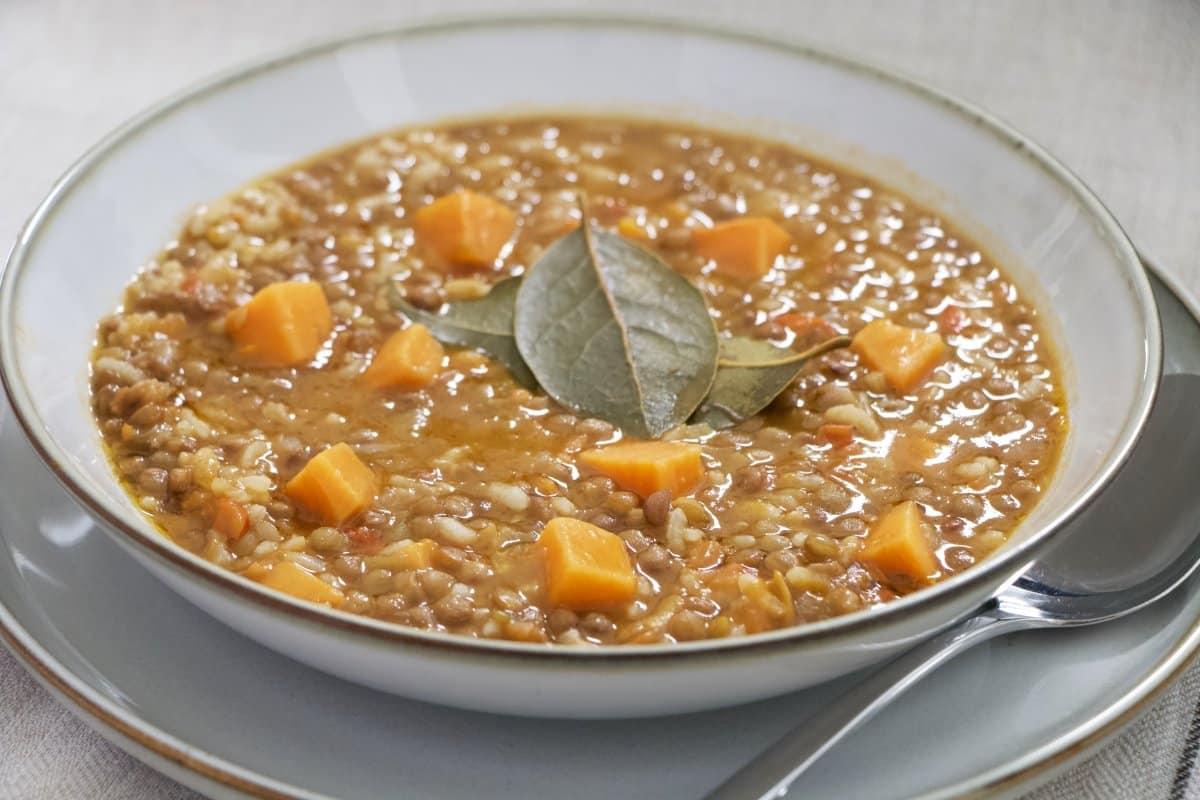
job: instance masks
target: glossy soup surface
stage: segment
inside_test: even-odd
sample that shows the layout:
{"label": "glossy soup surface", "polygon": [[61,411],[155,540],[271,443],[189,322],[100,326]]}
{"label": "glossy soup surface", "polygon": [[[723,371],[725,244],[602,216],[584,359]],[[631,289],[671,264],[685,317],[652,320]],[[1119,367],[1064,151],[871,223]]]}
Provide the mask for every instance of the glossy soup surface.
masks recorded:
{"label": "glossy soup surface", "polygon": [[[117,470],[140,507],[177,543],[224,567],[303,598],[405,625],[478,637],[581,644],[666,642],[747,634],[855,612],[969,568],[999,547],[1036,501],[1050,477],[1066,431],[1060,375],[1034,309],[997,263],[947,221],[888,189],[778,143],[671,123],[562,116],[472,121],[398,131],[320,155],[193,211],[179,234],[128,287],[123,308],[101,322],[93,366],[94,410]],[[578,455],[624,438],[609,422],[579,416],[514,382],[504,366],[477,352],[448,346],[427,387],[376,389],[359,379],[387,338],[410,323],[388,303],[393,284],[414,304],[427,309],[483,295],[496,280],[528,270],[546,248],[576,225],[583,193],[595,224],[644,244],[703,291],[718,330],[800,348],[882,319],[941,338],[946,354],[916,385],[900,391],[850,347],[816,358],[766,411],[726,431],[683,425],[663,438],[700,445],[703,475],[690,490],[640,496],[581,463]],[[293,367],[262,366],[239,356],[228,333],[227,316],[265,286],[287,281],[317,282],[332,314],[333,332],[312,360]],[[578,518],[618,537],[633,573],[631,591],[615,603],[550,600],[543,529],[554,518]],[[450,262],[413,230],[417,210],[463,189],[498,202],[512,212],[516,227],[492,265],[470,268]],[[374,478],[369,506],[346,521],[328,525],[285,486],[317,453],[345,442]],[[695,231],[740,218],[767,218],[788,234],[784,250],[764,276],[735,274],[697,252]],[[936,559],[929,575],[908,574],[886,559],[863,557],[881,517],[914,500],[921,540]]]}

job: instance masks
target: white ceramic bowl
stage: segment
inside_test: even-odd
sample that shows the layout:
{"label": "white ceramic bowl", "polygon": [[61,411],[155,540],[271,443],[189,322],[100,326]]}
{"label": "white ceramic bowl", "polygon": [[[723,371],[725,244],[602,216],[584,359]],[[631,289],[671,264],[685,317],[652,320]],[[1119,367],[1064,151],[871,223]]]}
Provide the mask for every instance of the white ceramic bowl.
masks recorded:
{"label": "white ceramic bowl", "polygon": [[[1160,370],[1160,330],[1151,291],[1132,248],[1112,217],[1077,179],[1034,144],[986,114],[911,81],[853,61],[801,47],[671,23],[571,17],[435,23],[321,44],[217,78],[153,107],[106,138],[60,180],[23,230],[0,284],[0,366],[16,414],[44,461],[121,545],[176,591],[251,638],[321,669],[374,687],[445,704],[526,715],[598,717],[661,714],[742,702],[813,684],[884,658],[974,608],[1022,567],[1112,476],[1126,457],[1150,409]],[[806,626],[733,639],[660,646],[569,648],[482,641],[418,631],[306,604],[263,589],[174,546],[139,515],[114,477],[89,411],[87,365],[98,319],[116,305],[134,270],[170,239],[190,205],[224,194],[251,178],[329,146],[386,128],[453,115],[532,107],[646,111],[755,128],[870,173],[941,210],[1001,254],[1043,310],[1065,356],[1072,428],[1061,465],[1051,487],[1009,544],[990,560],[949,580],[886,606]]]}

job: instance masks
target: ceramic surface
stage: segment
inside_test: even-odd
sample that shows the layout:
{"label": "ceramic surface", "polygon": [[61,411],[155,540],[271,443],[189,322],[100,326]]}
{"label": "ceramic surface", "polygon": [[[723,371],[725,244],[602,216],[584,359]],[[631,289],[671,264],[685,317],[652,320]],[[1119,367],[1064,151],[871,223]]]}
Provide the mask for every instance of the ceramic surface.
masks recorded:
{"label": "ceramic surface", "polygon": [[[311,48],[217,79],[153,109],[109,137],[65,176],[22,234],[0,285],[0,365],[19,420],[55,473],[130,552],[181,594],[257,641],[320,668],[378,688],[443,703],[496,711],[555,716],[615,716],[677,712],[751,700],[822,681],[882,658],[975,607],[1027,560],[1114,473],[1134,440],[1152,399],[1160,361],[1159,326],[1148,284],[1120,228],[1080,183],[1031,143],[981,112],[886,73],[816,51],[669,24],[579,18],[453,23],[371,34]],[[566,106],[634,111],[668,107],[687,118],[741,124],[795,140],[821,155],[847,161],[936,205],[1004,253],[1044,309],[1070,362],[1068,368],[1072,431],[1061,468],[1051,488],[1006,549],[980,567],[881,609],[798,628],[736,639],[653,647],[554,649],[422,633],[301,603],[242,580],[175,547],[138,515],[111,473],[87,407],[87,359],[96,320],[115,305],[133,270],[170,237],[186,207],[317,150],[379,129],[446,116],[517,108]],[[451,52],[472,52],[473,59],[446,59]],[[247,124],[262,115],[272,124]]]}
{"label": "ceramic surface", "polygon": [[[537,721],[450,710],[374,692],[308,669],[234,634],[161,587],[114,545],[41,469],[0,400],[0,487],[23,502],[0,504],[0,635],[46,684],[100,732],[147,762],[214,798],[266,795],[359,799],[396,797],[455,798],[484,794],[493,799],[568,796],[580,800],[620,797],[696,798],[838,689],[835,684],[727,710],[629,723]],[[984,645],[944,667],[821,762],[802,787],[805,797],[947,798],[987,789],[990,796],[1016,796],[1083,757],[1150,701],[1200,644],[1200,580],[1139,615],[1094,629],[1023,634]],[[1167,371],[1200,373],[1200,329],[1164,288],[1160,299],[1168,332]],[[896,744],[910,740],[912,730],[922,730],[921,751],[938,754],[911,770],[911,749]]]}

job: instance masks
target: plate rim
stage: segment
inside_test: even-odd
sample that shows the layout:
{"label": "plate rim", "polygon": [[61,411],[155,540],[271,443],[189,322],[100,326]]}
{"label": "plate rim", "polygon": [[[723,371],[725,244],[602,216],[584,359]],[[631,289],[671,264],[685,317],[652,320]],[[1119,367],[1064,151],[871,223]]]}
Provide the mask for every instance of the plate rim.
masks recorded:
{"label": "plate rim", "polygon": [[[1089,490],[1070,501],[1066,508],[1043,526],[1042,531],[967,572],[877,609],[731,640],[709,640],[684,644],[578,649],[557,649],[512,642],[481,640],[416,630],[300,601],[242,579],[126,522],[123,516],[87,491],[57,457],[60,449],[45,433],[23,386],[13,378],[18,371],[14,344],[0,338],[0,380],[18,422],[40,459],[72,496],[86,508],[121,545],[136,549],[188,578],[215,585],[293,623],[317,626],[328,632],[358,636],[369,642],[401,643],[428,651],[496,661],[536,661],[547,665],[598,664],[617,669],[728,658],[782,651],[819,641],[840,639],[886,624],[912,609],[931,609],[951,601],[989,577],[1018,571],[1051,536],[1095,500],[1127,461],[1153,406],[1163,366],[1162,323],[1149,281],[1142,270],[1130,270],[1127,287],[1148,313],[1145,323],[1146,370],[1131,419],[1116,442],[1112,460],[1100,470]],[[744,30],[662,15],[560,11],[425,17],[411,23],[353,32],[310,42],[220,72],[157,101],[103,137],[60,177],[23,227],[0,273],[0,326],[9,324],[24,262],[42,227],[53,215],[61,198],[129,137],[164,114],[243,78],[357,43],[463,29],[527,25],[618,25],[647,30],[670,30],[751,44],[813,59],[874,77],[949,108],[980,126],[1029,158],[1034,166],[1060,182],[1091,213],[1124,262],[1136,264],[1141,259],[1119,221],[1083,180],[1042,146],[990,112],[906,74],[839,51]]]}
{"label": "plate rim", "polygon": [[[211,781],[247,796],[266,798],[309,798],[321,800],[323,796],[257,773],[187,744],[99,693],[49,653],[4,604],[0,603],[0,641],[36,680],[88,726],[134,757],[163,772],[146,758],[146,753],[182,770],[167,775],[186,784],[189,777]],[[1156,701],[1196,660],[1200,645],[1200,613],[1189,627],[1134,686],[1087,721],[1020,756],[966,780],[930,791],[922,796],[925,800],[954,797],[980,797],[997,793],[1010,793],[1050,778],[1093,752]],[[1143,256],[1142,262],[1147,271],[1166,286],[1190,314],[1194,323],[1200,327],[1200,301],[1174,276],[1164,272],[1156,263]]]}

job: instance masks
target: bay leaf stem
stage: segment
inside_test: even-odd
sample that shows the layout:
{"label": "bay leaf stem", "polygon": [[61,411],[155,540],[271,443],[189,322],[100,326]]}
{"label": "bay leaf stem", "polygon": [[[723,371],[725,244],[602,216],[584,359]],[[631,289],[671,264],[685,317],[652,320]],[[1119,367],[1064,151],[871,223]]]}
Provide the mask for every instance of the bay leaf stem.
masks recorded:
{"label": "bay leaf stem", "polygon": [[850,345],[852,341],[851,337],[843,335],[831,338],[808,349],[775,359],[751,361],[745,361],[734,359],[718,358],[718,367],[749,368],[768,368],[798,363]]}

